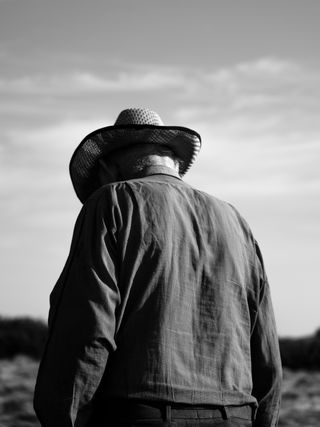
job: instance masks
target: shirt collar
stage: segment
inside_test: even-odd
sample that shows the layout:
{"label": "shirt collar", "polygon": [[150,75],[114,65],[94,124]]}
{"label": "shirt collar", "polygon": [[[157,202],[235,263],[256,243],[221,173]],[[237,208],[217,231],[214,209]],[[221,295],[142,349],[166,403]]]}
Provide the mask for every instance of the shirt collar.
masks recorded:
{"label": "shirt collar", "polygon": [[134,176],[134,179],[153,175],[160,175],[158,174],[168,175],[172,176],[181,180],[181,178],[176,170],[167,166],[161,165],[152,165],[154,166],[149,166],[145,168],[142,172]]}

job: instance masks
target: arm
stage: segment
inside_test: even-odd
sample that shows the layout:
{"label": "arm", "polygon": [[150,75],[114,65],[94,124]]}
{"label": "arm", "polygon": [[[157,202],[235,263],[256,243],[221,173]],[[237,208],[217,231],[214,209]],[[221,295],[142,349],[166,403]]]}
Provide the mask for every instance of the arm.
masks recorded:
{"label": "arm", "polygon": [[49,335],[45,351],[40,365],[34,397],[34,408],[43,427],[68,427],[79,425],[79,419],[89,413],[90,404],[104,372],[109,353],[115,350],[116,346],[114,338],[116,323],[115,311],[120,299],[117,283],[115,244],[112,219],[108,218],[102,201],[90,200],[81,212],[76,226],[68,262],[50,298]]}
{"label": "arm", "polygon": [[256,398],[258,402],[258,407],[254,426],[259,427],[273,427],[277,425],[280,406],[281,392],[282,372],[280,355],[278,337],[277,335],[269,285],[264,270],[263,263],[260,251],[257,245],[257,253],[259,261],[261,274],[261,286],[258,310],[252,332],[251,341],[252,374],[253,382],[253,389],[252,393]]}

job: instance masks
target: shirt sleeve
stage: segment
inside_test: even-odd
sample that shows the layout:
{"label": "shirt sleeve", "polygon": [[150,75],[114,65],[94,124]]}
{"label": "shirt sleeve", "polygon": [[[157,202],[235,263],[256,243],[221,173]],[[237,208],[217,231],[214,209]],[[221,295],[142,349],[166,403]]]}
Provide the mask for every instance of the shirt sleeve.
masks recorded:
{"label": "shirt sleeve", "polygon": [[101,196],[99,200],[89,200],[82,210],[76,224],[69,256],[65,267],[50,297],[49,334],[45,350],[40,365],[34,395],[34,407],[42,426],[49,427],[67,427],[85,425],[80,421],[86,419],[90,414],[91,402],[104,373],[109,353],[115,350],[116,309],[120,301],[120,296],[117,281],[115,222],[112,213],[112,209],[105,209],[113,202]]}
{"label": "shirt sleeve", "polygon": [[260,281],[261,285],[259,297],[259,302],[254,326],[252,331],[251,340],[251,356],[252,362],[253,394],[256,398],[258,402],[258,406],[254,426],[259,427],[270,427],[277,426],[279,414],[281,395],[282,371],[278,337],[276,329],[275,320],[272,304],[269,284],[264,269],[261,253],[256,243],[256,250],[260,273]]}

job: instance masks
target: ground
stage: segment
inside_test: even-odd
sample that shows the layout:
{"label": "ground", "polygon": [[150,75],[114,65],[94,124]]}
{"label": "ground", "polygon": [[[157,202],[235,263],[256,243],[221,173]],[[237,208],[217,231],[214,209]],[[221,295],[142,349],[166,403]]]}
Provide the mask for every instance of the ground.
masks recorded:
{"label": "ground", "polygon": [[[40,427],[40,426],[33,411],[32,400],[35,379],[39,363],[23,356],[19,356],[12,360],[0,360],[0,427]],[[282,399],[282,404],[280,416],[279,427],[320,427],[320,372],[311,372],[301,371],[293,372],[285,369]]]}

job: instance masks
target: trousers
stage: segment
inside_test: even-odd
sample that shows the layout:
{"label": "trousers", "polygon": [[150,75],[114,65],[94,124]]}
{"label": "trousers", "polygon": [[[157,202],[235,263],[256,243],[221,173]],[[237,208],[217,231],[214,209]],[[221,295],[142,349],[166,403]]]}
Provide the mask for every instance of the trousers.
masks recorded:
{"label": "trousers", "polygon": [[200,427],[204,426],[225,427],[251,427],[253,422],[254,414],[254,410],[251,405],[235,406],[198,406],[168,403],[145,401],[139,401],[119,399],[111,400],[102,408],[95,411],[87,427],[148,427]]}

